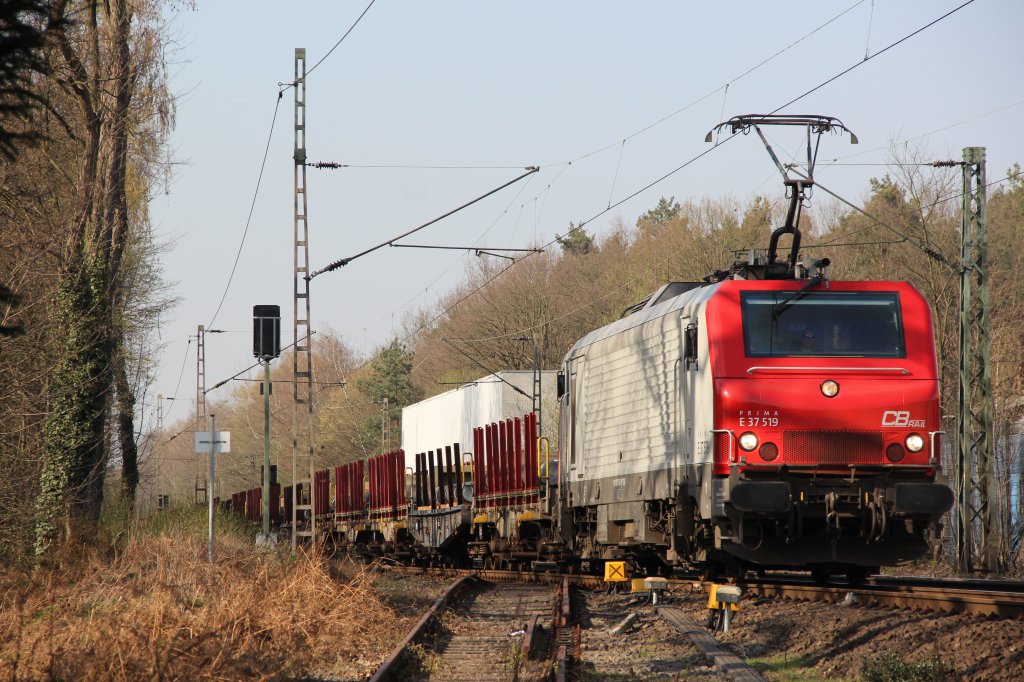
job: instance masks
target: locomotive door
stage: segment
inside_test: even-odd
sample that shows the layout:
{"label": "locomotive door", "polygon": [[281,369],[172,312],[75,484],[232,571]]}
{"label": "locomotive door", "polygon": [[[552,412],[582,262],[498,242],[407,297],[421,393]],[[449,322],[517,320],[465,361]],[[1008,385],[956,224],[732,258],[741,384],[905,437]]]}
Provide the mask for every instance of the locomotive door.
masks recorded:
{"label": "locomotive door", "polygon": [[675,464],[679,473],[679,482],[685,484],[691,480],[694,472],[693,467],[692,439],[694,419],[694,383],[696,372],[696,326],[690,322],[691,317],[683,317],[678,321],[684,332],[681,339],[681,355],[674,365],[675,387],[676,460]]}

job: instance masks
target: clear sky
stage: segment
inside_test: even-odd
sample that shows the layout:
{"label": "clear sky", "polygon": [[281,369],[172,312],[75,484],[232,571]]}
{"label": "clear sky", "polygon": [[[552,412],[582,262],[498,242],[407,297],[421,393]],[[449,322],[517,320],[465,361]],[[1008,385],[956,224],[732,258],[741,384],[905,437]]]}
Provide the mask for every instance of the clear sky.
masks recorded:
{"label": "clear sky", "polygon": [[[1023,3],[1016,0],[978,0],[883,53],[884,48],[958,7],[963,0],[844,0],[816,3],[739,2],[455,1],[377,0],[351,34],[307,79],[307,152],[309,161],[336,161],[364,168],[308,171],[310,262],[315,269],[398,235],[518,176],[524,166],[539,165],[541,172],[410,238],[407,243],[521,248],[564,234],[570,221],[587,220],[706,150],[706,131],[732,115],[773,111],[856,64],[861,65],[781,111],[836,115],[860,137],[858,147],[839,137],[823,138],[817,180],[859,202],[870,178],[884,174],[892,140],[922,145],[936,158],[960,158],[963,146],[987,146],[989,180],[1001,178],[1013,161],[1024,161]],[[290,343],[292,307],[293,93],[287,90],[280,100],[263,178],[248,231],[246,227],[281,83],[293,79],[294,47],[306,47],[308,69],[325,55],[363,11],[370,0],[315,2],[200,0],[195,10],[166,12],[175,47],[172,85],[180,98],[171,142],[178,165],[167,192],[156,195],[151,211],[159,238],[173,243],[163,267],[182,303],[161,318],[162,357],[152,394],[177,395],[167,423],[186,417],[195,395],[195,343],[187,344],[199,323],[228,331],[205,339],[208,387],[251,364],[251,315],[253,304],[281,305],[285,343]],[[386,248],[312,281],[312,328],[332,328],[357,350],[369,352],[399,331],[403,316],[435,301],[461,278],[472,253]],[[681,200],[730,195],[742,199],[760,193],[781,200],[781,181],[758,139],[748,136],[723,145],[655,186],[592,220],[587,231],[602,236],[617,217],[631,224],[663,195]],[[785,161],[801,152],[798,138],[781,133],[772,137]],[[487,166],[483,168],[370,168],[365,166]],[[245,233],[240,259],[230,287],[227,282]]]}

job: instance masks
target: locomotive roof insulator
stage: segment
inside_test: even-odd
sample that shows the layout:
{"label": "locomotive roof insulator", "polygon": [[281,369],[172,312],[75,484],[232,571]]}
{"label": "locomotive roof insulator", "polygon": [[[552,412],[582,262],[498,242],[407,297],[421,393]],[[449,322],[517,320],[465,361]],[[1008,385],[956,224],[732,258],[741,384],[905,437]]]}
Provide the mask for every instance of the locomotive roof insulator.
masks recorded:
{"label": "locomotive roof insulator", "polygon": [[820,277],[825,287],[828,288],[830,264],[830,259],[826,257],[821,259],[805,258],[797,264],[796,273],[798,278],[803,279],[807,279],[813,276]]}

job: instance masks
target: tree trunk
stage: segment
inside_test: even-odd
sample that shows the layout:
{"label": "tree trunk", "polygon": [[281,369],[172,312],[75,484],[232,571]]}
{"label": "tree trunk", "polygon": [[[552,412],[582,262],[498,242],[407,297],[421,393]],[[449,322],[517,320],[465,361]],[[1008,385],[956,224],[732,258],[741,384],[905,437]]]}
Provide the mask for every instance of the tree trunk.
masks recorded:
{"label": "tree trunk", "polygon": [[[79,203],[65,248],[56,312],[64,332],[64,349],[52,382],[55,393],[44,428],[44,462],[37,505],[36,553],[46,553],[57,541],[91,537],[99,520],[103,496],[103,482],[108,456],[105,428],[117,361],[121,261],[129,226],[126,198],[127,129],[132,83],[129,46],[131,15],[126,0],[115,0],[107,5],[101,22],[98,3],[89,3],[86,24],[72,41],[62,20],[68,11],[66,0],[56,0],[51,8],[50,22],[54,43],[71,77],[62,82],[77,99],[83,123],[84,150],[79,178]],[[57,525],[63,515],[64,530]]]}
{"label": "tree trunk", "polygon": [[137,444],[135,440],[134,431],[135,392],[129,383],[127,375],[127,360],[122,352],[120,360],[116,380],[118,435],[122,461],[122,492],[129,505],[129,509],[134,509],[137,488],[139,477]]}

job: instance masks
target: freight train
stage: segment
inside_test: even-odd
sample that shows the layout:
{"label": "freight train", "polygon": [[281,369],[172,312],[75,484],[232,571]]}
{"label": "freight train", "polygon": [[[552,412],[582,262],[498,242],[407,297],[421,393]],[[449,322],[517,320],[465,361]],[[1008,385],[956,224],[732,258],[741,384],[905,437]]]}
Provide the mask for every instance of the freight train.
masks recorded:
{"label": "freight train", "polygon": [[[856,582],[878,567],[921,557],[938,538],[940,519],[953,502],[940,467],[939,392],[930,308],[920,292],[906,282],[828,280],[828,263],[811,263],[792,279],[758,279],[766,265],[754,257],[716,283],[667,283],[622,318],[583,337],[566,353],[558,379],[559,431],[557,452],[546,452],[533,414],[475,428],[471,450],[457,442],[415,455],[416,466],[406,468],[403,450],[387,453],[318,473],[312,484],[318,525],[334,543],[368,556],[388,555],[402,562],[599,572],[605,560],[627,560],[637,573],[668,573],[683,566],[726,576],[751,568],[803,568],[822,578],[840,572]],[[259,489],[234,496],[234,507],[259,516]],[[290,519],[293,490],[286,487],[281,518]]]}
{"label": "freight train", "polygon": [[[831,281],[829,259],[800,261],[799,209],[810,181],[787,182],[792,197],[786,224],[773,232],[766,252],[755,251],[701,282],[672,282],[661,287],[614,322],[584,336],[566,352],[558,376],[559,433],[554,454],[537,434],[536,414],[478,426],[470,444],[454,443],[414,455],[415,467],[407,467],[401,449],[335,468],[318,474],[311,490],[298,491],[305,501],[312,492],[317,523],[331,542],[366,556],[389,556],[400,562],[599,573],[607,560],[627,561],[635,574],[670,574],[677,569],[696,569],[711,577],[738,577],[744,570],[809,569],[820,581],[839,573],[855,584],[880,567],[924,556],[939,540],[942,517],[954,500],[942,472],[939,389],[931,310],[923,296],[906,281]],[[235,509],[258,517],[259,490],[234,496]],[[284,489],[282,518],[291,519],[292,489]],[[778,257],[779,240],[791,235],[789,257]]]}

